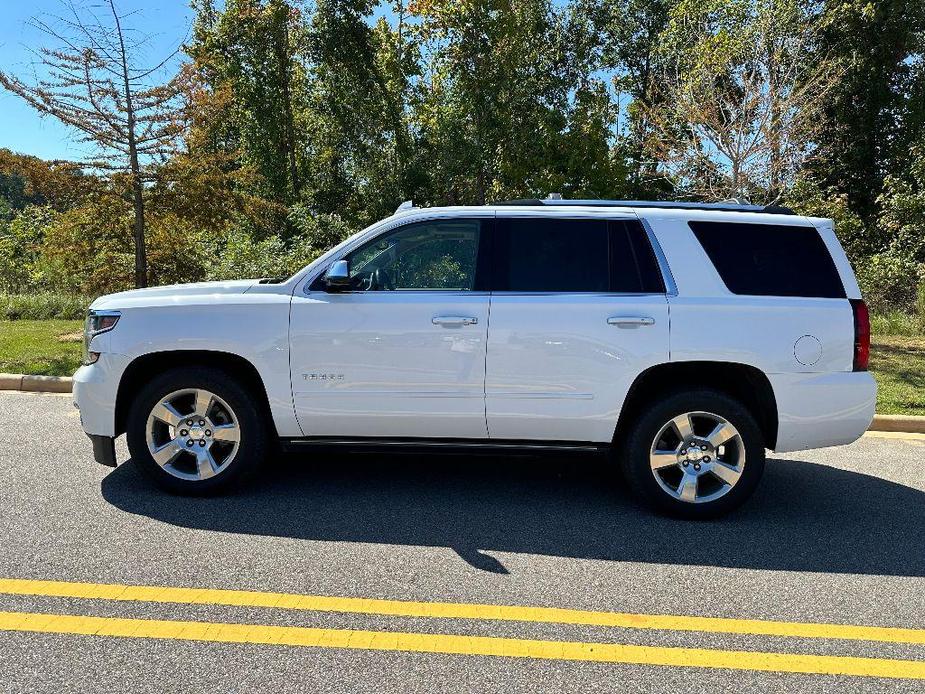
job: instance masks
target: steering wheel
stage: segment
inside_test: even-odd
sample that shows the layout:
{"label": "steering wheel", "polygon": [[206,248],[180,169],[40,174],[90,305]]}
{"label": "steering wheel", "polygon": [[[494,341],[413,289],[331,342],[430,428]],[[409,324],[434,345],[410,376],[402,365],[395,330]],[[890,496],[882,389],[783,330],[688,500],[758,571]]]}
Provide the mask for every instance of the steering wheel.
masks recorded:
{"label": "steering wheel", "polygon": [[377,268],[372,274],[370,278],[370,289],[381,290],[394,291],[395,287],[389,274],[384,268]]}

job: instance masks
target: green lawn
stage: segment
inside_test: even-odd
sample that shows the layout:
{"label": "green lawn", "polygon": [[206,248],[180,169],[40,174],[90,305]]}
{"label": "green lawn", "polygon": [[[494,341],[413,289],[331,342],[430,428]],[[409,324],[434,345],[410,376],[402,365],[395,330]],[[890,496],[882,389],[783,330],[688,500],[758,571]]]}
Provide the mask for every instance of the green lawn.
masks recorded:
{"label": "green lawn", "polygon": [[871,352],[871,369],[878,382],[877,412],[883,414],[925,415],[925,336],[913,337],[873,335]]}
{"label": "green lawn", "polygon": [[[71,375],[80,364],[82,322],[71,320],[18,320],[14,321],[0,321],[0,372],[54,375]],[[877,411],[883,414],[908,414],[925,415],[925,336],[915,337],[874,335],[872,348],[871,369],[879,384]]]}
{"label": "green lawn", "polygon": [[76,320],[17,320],[15,321],[0,321],[0,372],[48,375],[71,375],[79,367],[81,359],[82,321]]}

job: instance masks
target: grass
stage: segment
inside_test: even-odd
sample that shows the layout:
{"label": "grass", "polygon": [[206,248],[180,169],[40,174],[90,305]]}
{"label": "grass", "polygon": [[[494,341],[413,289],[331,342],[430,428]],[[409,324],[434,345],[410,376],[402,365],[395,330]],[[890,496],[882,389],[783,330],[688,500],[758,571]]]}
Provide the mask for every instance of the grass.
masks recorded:
{"label": "grass", "polygon": [[871,328],[874,335],[915,337],[922,336],[925,331],[925,318],[900,311],[889,311],[881,313],[871,313]]}
{"label": "grass", "polygon": [[81,361],[82,320],[17,320],[15,321],[0,321],[0,372],[36,375],[70,376],[77,369]]}
{"label": "grass", "polygon": [[[53,375],[70,375],[79,367],[81,356],[81,338],[82,322],[77,320],[19,320],[15,321],[0,321],[0,372]],[[904,414],[925,415],[925,336],[887,335],[875,334],[872,343],[871,370],[878,382],[877,412],[884,414]]]}
{"label": "grass", "polygon": [[925,336],[912,337],[892,335],[873,335],[870,366],[878,384],[877,413],[884,414],[925,415]]}

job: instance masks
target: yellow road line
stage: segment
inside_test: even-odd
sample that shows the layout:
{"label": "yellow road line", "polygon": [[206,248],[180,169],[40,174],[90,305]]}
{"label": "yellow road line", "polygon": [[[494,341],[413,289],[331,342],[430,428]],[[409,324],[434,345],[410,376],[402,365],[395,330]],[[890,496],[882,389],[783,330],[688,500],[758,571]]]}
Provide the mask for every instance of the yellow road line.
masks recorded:
{"label": "yellow road line", "polygon": [[0,578],[0,594],[164,603],[255,607],[392,616],[550,623],[655,630],[692,631],[719,633],[885,642],[909,644],[925,644],[925,629],[704,617],[601,612],[557,608],[459,603],[424,602],[323,596],[236,590],[104,584]]}
{"label": "yellow road line", "polygon": [[297,646],[308,647],[512,657],[631,664],[892,678],[925,679],[925,661],[914,661],[836,656],[644,646],[635,645],[515,639],[494,637],[239,624],[137,619],[34,613],[0,612],[0,631],[88,635],[131,638]]}

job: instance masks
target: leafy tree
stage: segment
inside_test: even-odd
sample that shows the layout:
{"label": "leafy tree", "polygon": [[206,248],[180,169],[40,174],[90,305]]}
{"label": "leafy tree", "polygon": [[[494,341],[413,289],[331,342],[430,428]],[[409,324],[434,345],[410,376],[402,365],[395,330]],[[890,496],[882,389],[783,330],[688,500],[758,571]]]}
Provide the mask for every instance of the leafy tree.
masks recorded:
{"label": "leafy tree", "polygon": [[[811,171],[824,187],[832,187],[845,193],[853,208],[864,220],[872,234],[876,234],[877,199],[882,191],[885,177],[907,169],[912,146],[925,132],[925,4],[921,0],[825,0],[826,12],[820,24],[819,51],[837,57],[842,71],[839,81],[829,93],[820,111],[821,124],[816,141],[818,149]],[[817,54],[810,54],[807,60],[818,60]]]}
{"label": "leafy tree", "polygon": [[305,93],[305,76],[299,49],[304,43],[304,17],[299,4],[284,0],[228,0],[222,12],[216,9],[213,0],[192,0],[197,13],[192,40],[187,48],[198,76],[200,90],[194,103],[203,104],[209,111],[199,118],[200,140],[212,139],[213,150],[222,150],[238,155],[259,174],[263,195],[277,203],[288,204],[298,199],[303,183],[305,125],[299,118]]}
{"label": "leafy tree", "polygon": [[813,65],[805,62],[805,54],[817,44],[818,23],[799,0],[682,0],[671,12],[668,27],[662,35],[663,71],[653,89],[660,93],[659,101],[646,111],[655,131],[646,144],[680,192],[713,199],[745,197],[771,202],[779,200],[792,183],[812,147],[818,128],[817,112],[838,77],[836,68],[821,56]]}
{"label": "leafy tree", "polygon": [[46,229],[54,220],[57,213],[50,207],[30,205],[16,212],[10,221],[0,222],[0,291],[8,293],[25,293],[36,289],[43,280],[37,266]]}
{"label": "leafy tree", "polygon": [[81,139],[95,146],[99,156],[89,163],[95,168],[129,172],[134,218],[135,286],[147,286],[144,203],[144,166],[147,160],[169,154],[182,131],[180,98],[183,87],[183,72],[162,82],[156,80],[171,57],[156,64],[142,66],[136,61],[145,39],[131,40],[123,23],[127,16],[119,13],[114,0],[106,0],[107,17],[103,21],[89,7],[68,3],[70,18],[58,18],[54,25],[37,18],[32,23],[58,46],[40,48],[42,68],[48,74],[33,85],[0,70],[0,85],[23,99],[42,114],[51,115],[81,133]]}
{"label": "leafy tree", "polygon": [[[609,157],[616,115],[598,78],[587,71],[587,33],[590,24],[544,0],[476,2],[448,2],[444,0],[422,0],[411,6],[420,23],[418,29],[426,69],[422,79],[422,98],[415,110],[415,120],[430,169],[431,203],[482,203],[492,199],[541,195],[551,191],[606,194],[622,186],[622,171]],[[583,151],[592,155],[596,168],[584,161],[583,176],[576,179],[576,158],[582,155],[567,148],[580,137],[585,137]]]}
{"label": "leafy tree", "polygon": [[667,29],[671,13],[678,0],[589,0],[587,12],[596,19],[601,38],[601,67],[612,74],[618,99],[628,101],[625,110],[625,136],[620,144],[627,155],[629,170],[628,177],[629,197],[638,199],[663,197],[670,193],[670,188],[656,170],[658,160],[648,155],[645,144],[653,135],[653,128],[646,114],[663,104],[657,103],[665,94],[656,88],[657,80],[663,73],[662,61],[665,54],[660,50],[663,32]]}

